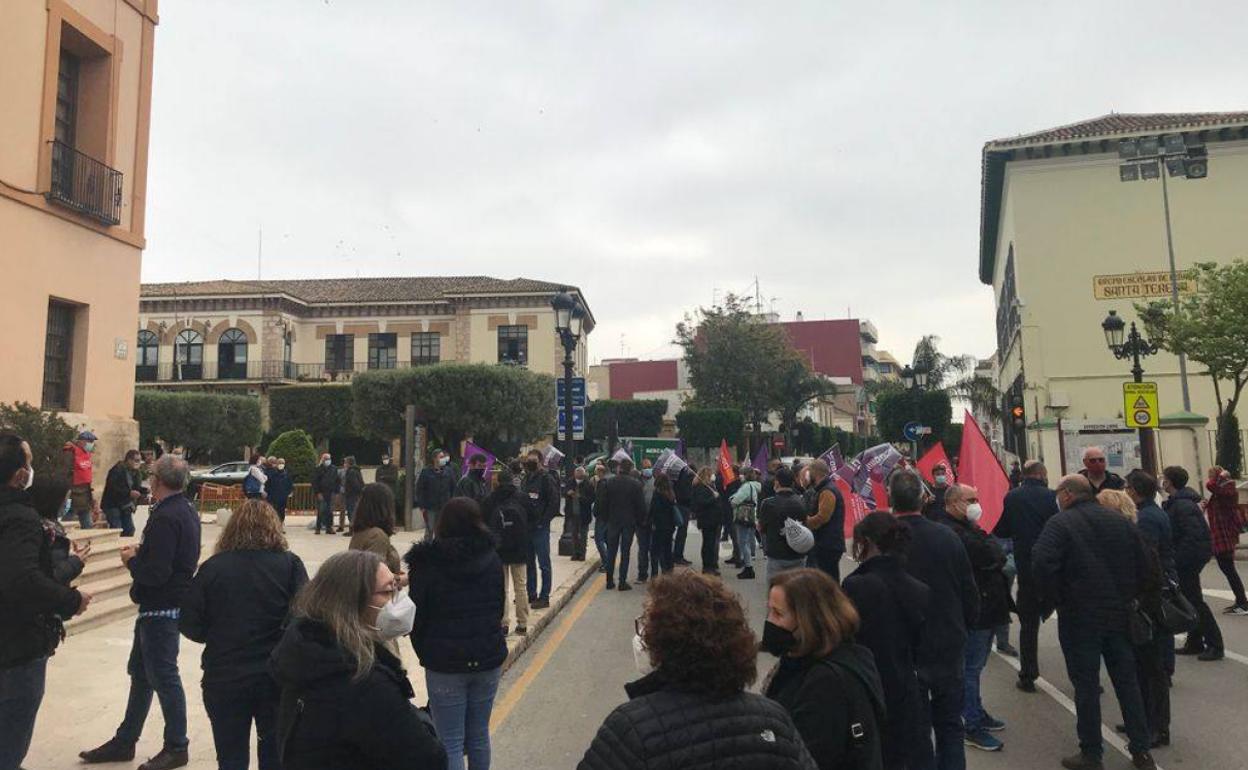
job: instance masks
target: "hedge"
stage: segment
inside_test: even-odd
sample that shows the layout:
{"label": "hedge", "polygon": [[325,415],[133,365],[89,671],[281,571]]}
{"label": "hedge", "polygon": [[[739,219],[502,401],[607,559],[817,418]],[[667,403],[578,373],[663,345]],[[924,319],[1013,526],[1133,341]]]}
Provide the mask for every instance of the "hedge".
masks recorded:
{"label": "hedge", "polygon": [[32,465],[37,476],[64,472],[66,465],[63,453],[65,443],[75,438],[77,431],[56,413],[43,411],[27,402],[17,402],[13,404],[0,404],[0,432],[10,432],[22,437],[29,443],[32,453]]}
{"label": "hedge", "polygon": [[660,433],[668,405],[667,401],[661,399],[619,400],[604,399],[590,403],[586,410],[586,438],[600,439],[608,437],[611,433],[613,426],[618,426],[615,436],[656,437]]}
{"label": "hedge", "polygon": [[140,390],[135,393],[134,416],[140,424],[140,444],[148,447],[162,440],[168,447],[183,446],[188,459],[202,459],[206,456],[227,457],[240,457],[245,447],[257,445],[261,437],[260,402],[254,397],[191,392],[169,392]]}
{"label": "hedge", "polygon": [[277,434],[292,430],[305,430],[310,436],[315,446],[325,440],[354,437],[358,435],[353,419],[353,406],[352,387],[347,384],[316,384],[275,387],[269,391],[270,405],[270,433]]}
{"label": "hedge", "polygon": [[302,430],[292,430],[281,433],[267,448],[265,454],[286,459],[286,469],[293,482],[298,483],[310,482],[318,457],[310,435]]}
{"label": "hedge", "polygon": [[745,422],[744,414],[738,409],[685,409],[675,415],[680,435],[685,441],[687,446],[705,448],[718,447],[724,439],[731,445],[739,445]]}

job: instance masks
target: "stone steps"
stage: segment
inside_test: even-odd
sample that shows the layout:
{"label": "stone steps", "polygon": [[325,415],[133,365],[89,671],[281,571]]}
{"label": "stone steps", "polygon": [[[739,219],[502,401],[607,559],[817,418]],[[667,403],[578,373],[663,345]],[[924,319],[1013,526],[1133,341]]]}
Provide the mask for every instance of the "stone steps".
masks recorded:
{"label": "stone steps", "polygon": [[120,549],[130,541],[120,538],[120,529],[98,529],[83,530],[74,522],[68,522],[66,526],[68,537],[74,542],[90,541],[92,550],[82,573],[74,586],[84,590],[93,596],[92,603],[85,614],[74,618],[65,623],[67,635],[72,635],[135,613],[136,609],[129,599],[129,590],[132,580],[128,571],[120,561]]}

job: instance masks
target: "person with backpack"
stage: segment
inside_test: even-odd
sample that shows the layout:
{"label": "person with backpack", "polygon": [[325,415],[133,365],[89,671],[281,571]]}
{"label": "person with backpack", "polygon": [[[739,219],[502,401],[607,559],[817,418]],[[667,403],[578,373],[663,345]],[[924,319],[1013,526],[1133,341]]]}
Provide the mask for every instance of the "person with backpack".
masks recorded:
{"label": "person with backpack", "polygon": [[786,520],[805,521],[805,508],[802,498],[794,489],[795,480],[793,472],[789,467],[782,466],[777,469],[774,479],[775,494],[762,501],[757,510],[757,526],[763,542],[763,550],[767,558],[766,576],[769,582],[778,572],[803,566],[805,562],[804,554],[793,549],[785,536]]}
{"label": "person with backpack", "polygon": [[244,478],[243,487],[244,496],[248,499],[262,499],[266,498],[265,487],[268,479],[263,467],[264,456],[256,454],[251,457],[248,475]]}
{"label": "person with backpack", "polygon": [[742,570],[736,575],[740,579],[752,579],[756,577],[753,564],[756,548],[757,510],[762,490],[758,471],[752,468],[745,472],[745,480],[730,498],[733,512],[733,527],[737,533],[737,540],[739,544]]}
{"label": "person with backpack", "polygon": [[765,690],[765,695],[786,708],[820,770],[880,770],[882,766],[881,732],[885,711],[882,683],[871,652],[853,641],[859,626],[859,613],[837,583],[824,571],[807,567],[784,571],[772,578],[761,648],[781,660]]}
{"label": "person with backpack", "polygon": [[[504,467],[497,473],[495,489],[485,498],[482,505],[487,523],[498,541],[497,552],[504,566],[505,587],[509,581],[514,597],[516,621],[514,633],[521,636],[526,635],[530,608],[527,591],[527,566],[532,550],[529,505],[515,485],[515,478],[511,471]],[[501,624],[505,635],[510,630],[509,608],[504,602]]]}

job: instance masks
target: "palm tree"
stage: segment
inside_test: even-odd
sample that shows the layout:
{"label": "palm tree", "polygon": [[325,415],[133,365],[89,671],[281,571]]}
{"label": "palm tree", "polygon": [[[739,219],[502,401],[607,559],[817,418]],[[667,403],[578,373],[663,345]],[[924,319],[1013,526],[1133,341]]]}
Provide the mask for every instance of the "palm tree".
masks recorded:
{"label": "palm tree", "polygon": [[1001,420],[1003,413],[1003,395],[989,379],[976,374],[977,359],[970,355],[947,356],[938,350],[939,337],[935,335],[924,335],[916,345],[912,366],[915,370],[922,368],[928,370],[927,389],[944,391],[950,398],[969,403],[973,412],[984,414],[992,421]]}

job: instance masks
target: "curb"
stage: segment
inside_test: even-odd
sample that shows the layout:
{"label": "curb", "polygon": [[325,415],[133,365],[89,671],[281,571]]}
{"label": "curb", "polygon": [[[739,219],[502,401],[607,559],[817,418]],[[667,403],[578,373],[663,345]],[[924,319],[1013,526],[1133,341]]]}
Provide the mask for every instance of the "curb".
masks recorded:
{"label": "curb", "polygon": [[581,570],[555,589],[557,593],[566,587],[558,598],[554,600],[549,610],[531,626],[526,636],[519,638],[515,646],[509,649],[508,655],[501,668],[501,673],[505,674],[537,640],[545,630],[571,601],[573,596],[598,573],[598,568],[601,563],[601,557],[589,555],[582,565]]}

